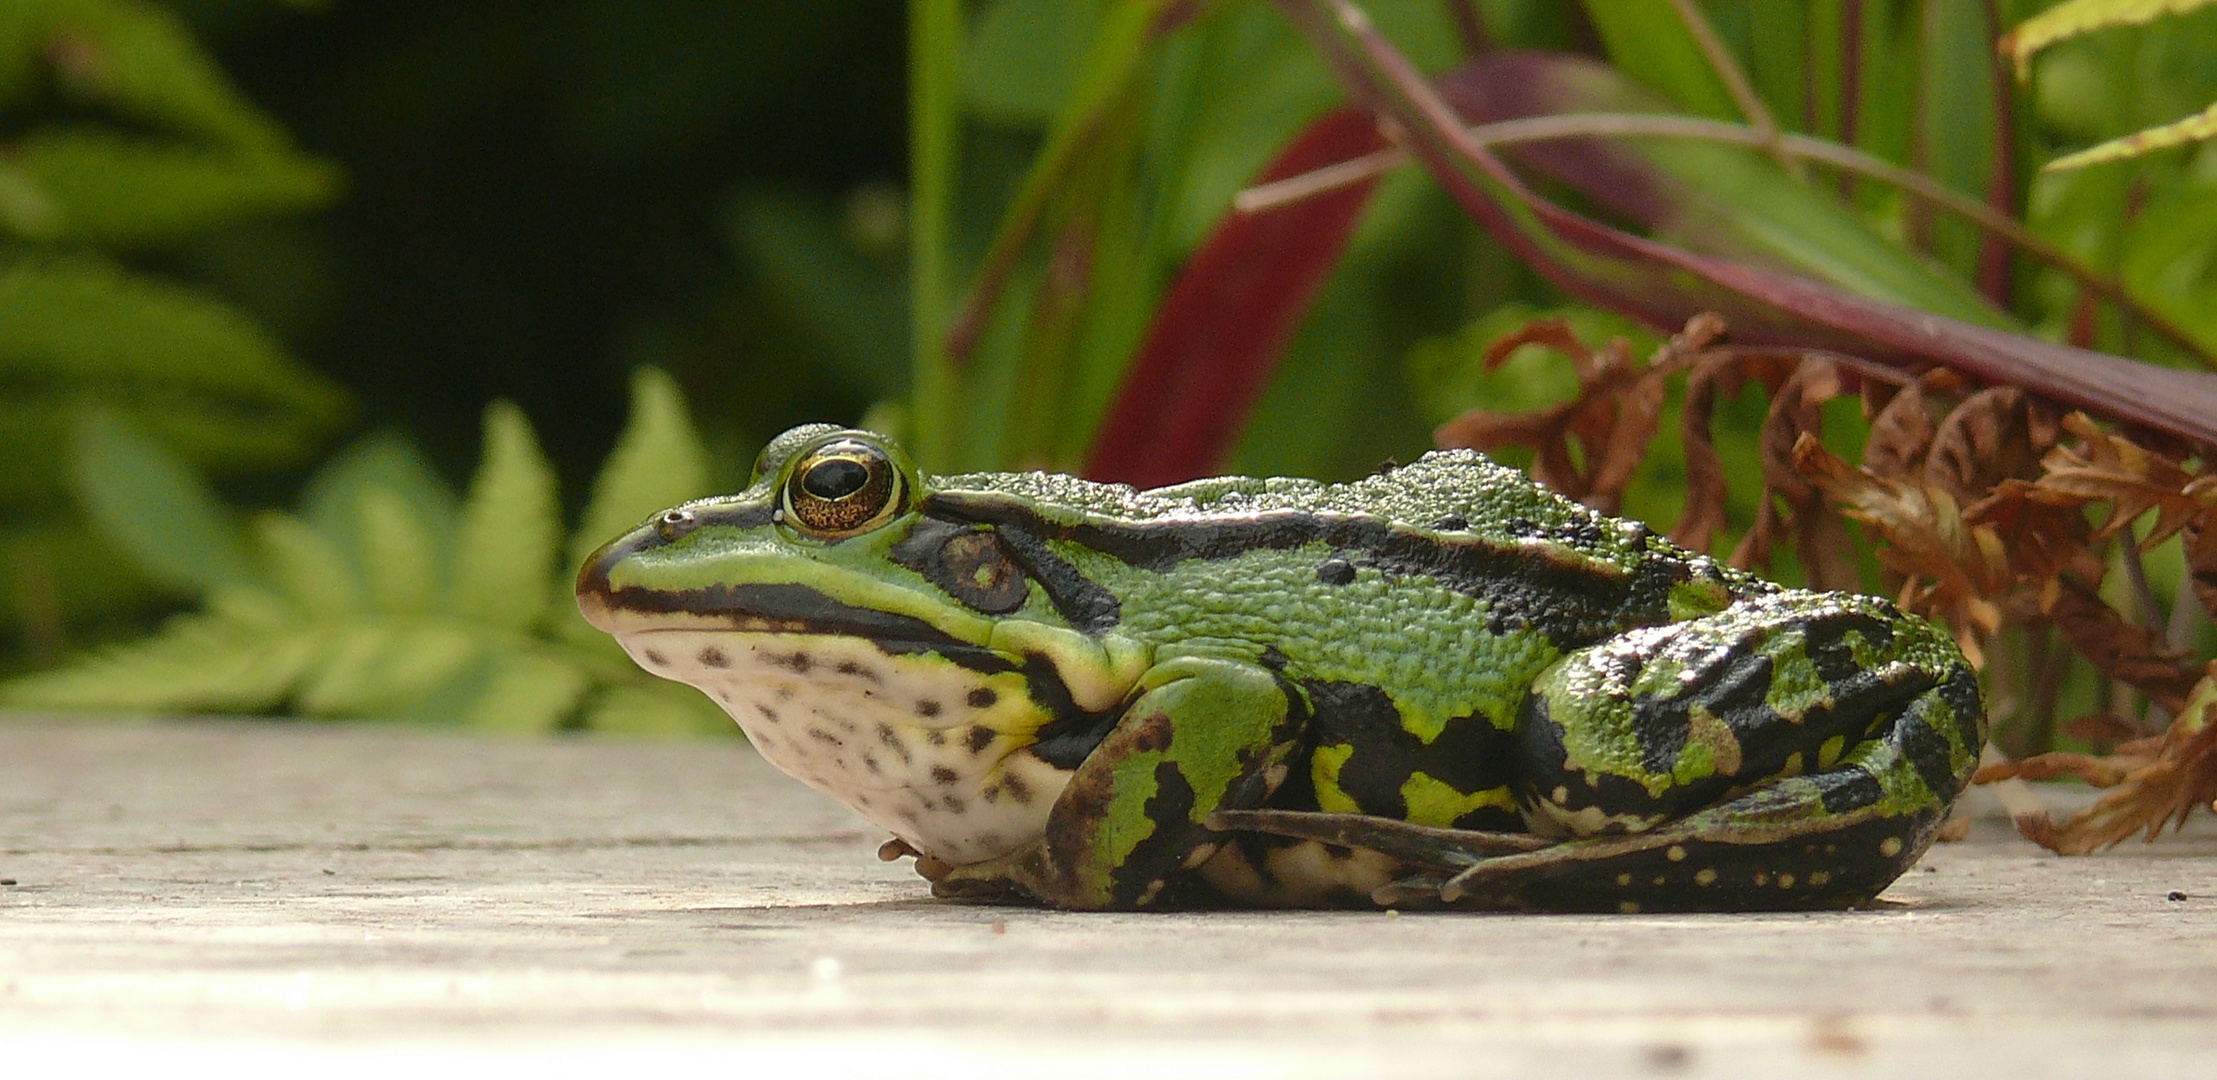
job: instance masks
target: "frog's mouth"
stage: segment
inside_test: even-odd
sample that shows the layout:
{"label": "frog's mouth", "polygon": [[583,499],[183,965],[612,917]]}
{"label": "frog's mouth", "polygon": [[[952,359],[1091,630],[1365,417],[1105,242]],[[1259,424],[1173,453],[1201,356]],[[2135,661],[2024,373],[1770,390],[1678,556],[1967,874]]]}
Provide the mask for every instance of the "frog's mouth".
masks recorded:
{"label": "frog's mouth", "polygon": [[868,639],[906,652],[921,649],[991,653],[986,647],[956,637],[921,619],[842,603],[813,588],[792,583],[720,585],[681,591],[654,591],[636,588],[609,589],[604,582],[587,582],[578,592],[579,611],[596,628],[619,637],[657,629],[717,629],[753,632],[818,634]]}

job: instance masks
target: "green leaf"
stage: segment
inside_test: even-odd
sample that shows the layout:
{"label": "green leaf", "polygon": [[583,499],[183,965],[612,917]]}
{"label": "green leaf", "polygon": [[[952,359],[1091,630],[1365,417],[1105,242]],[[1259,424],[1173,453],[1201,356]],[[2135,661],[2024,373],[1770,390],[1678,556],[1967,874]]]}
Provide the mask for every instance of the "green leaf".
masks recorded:
{"label": "green leaf", "polygon": [[359,550],[366,593],[375,609],[390,613],[426,613],[440,606],[442,587],[439,546],[421,512],[393,489],[374,487],[362,492],[358,506]]}
{"label": "green leaf", "polygon": [[126,553],[149,579],[180,592],[203,596],[223,586],[250,586],[259,576],[236,523],[202,476],[160,443],[117,417],[98,411],[85,416],[77,431],[72,479],[81,505],[113,544]]}
{"label": "green leaf", "polygon": [[508,649],[490,652],[468,678],[468,692],[453,708],[451,720],[476,729],[524,734],[552,732],[571,713],[592,682],[577,666],[534,651]]}
{"label": "green leaf", "polygon": [[343,547],[304,521],[286,513],[268,512],[255,516],[252,530],[270,581],[289,599],[314,617],[343,617],[363,611],[364,605],[360,580]]}
{"label": "green leaf", "polygon": [[339,453],[309,480],[303,500],[303,519],[344,550],[359,576],[366,580],[368,563],[363,549],[362,503],[369,492],[381,490],[394,495],[415,514],[436,548],[435,561],[443,564],[458,525],[454,494],[417,447],[405,437],[390,431],[371,434]]}
{"label": "green leaf", "polygon": [[105,401],[162,439],[184,458],[202,467],[265,467],[295,461],[344,415],[345,397],[334,385],[295,364],[271,334],[226,304],[183,288],[129,276],[113,267],[87,258],[19,262],[0,270],[0,376],[17,389],[0,407],[0,444],[11,460],[0,493],[15,499],[59,491],[64,447],[76,415],[90,398]]}
{"label": "green leaf", "polygon": [[1668,0],[1586,0],[1585,11],[1603,42],[1612,65],[1632,79],[1664,95],[1688,111],[1718,119],[1735,120],[1744,119],[1728,90]]}
{"label": "green leaf", "polygon": [[478,470],[462,512],[455,553],[450,610],[510,630],[531,625],[545,609],[561,540],[559,503],[555,473],[542,454],[524,412],[512,403],[501,401],[488,406],[484,421],[484,445]]}
{"label": "green leaf", "polygon": [[705,454],[674,380],[655,368],[642,368],[633,377],[631,407],[625,429],[594,483],[591,499],[571,546],[569,566],[578,569],[592,551],[660,510],[708,493],[709,480]]}
{"label": "green leaf", "polygon": [[155,635],[130,644],[103,649],[63,669],[31,675],[0,685],[0,701],[15,707],[116,710],[260,712],[278,705],[318,651],[319,641],[303,628],[281,628],[215,613],[174,617]]}
{"label": "green leaf", "polygon": [[972,111],[985,119],[1014,126],[1043,126],[1052,119],[1077,85],[1100,16],[1101,0],[1000,0],[983,15],[969,41],[963,68],[964,95]]}
{"label": "green leaf", "polygon": [[2182,13],[2209,6],[2217,0],[2067,0],[2027,20],[2003,37],[1998,48],[2013,58],[2020,79],[2028,77],[2030,57],[2051,44],[2107,27],[2145,24],[2169,15]]}
{"label": "green leaf", "polygon": [[53,208],[46,236],[108,246],[138,246],[176,242],[241,219],[314,209],[330,203],[339,189],[338,171],[325,163],[279,150],[240,151],[155,142],[88,127],[48,128],[36,131],[15,144],[12,166],[43,193]]}
{"label": "green leaf", "polygon": [[2140,131],[2055,159],[2043,167],[2047,172],[2081,168],[2093,164],[2142,156],[2159,150],[2191,142],[2217,138],[2217,102],[2201,113],[2169,124]]}
{"label": "green leaf", "polygon": [[407,712],[422,699],[467,670],[480,657],[482,646],[477,635],[464,625],[447,620],[386,620],[349,623],[334,627],[329,646],[306,677],[296,698],[296,707],[306,715],[357,717],[394,717]]}
{"label": "green leaf", "polygon": [[591,731],[653,737],[679,737],[707,735],[733,735],[738,729],[732,719],[700,692],[686,685],[658,681],[611,685],[593,697],[585,715],[584,726]]}
{"label": "green leaf", "polygon": [[20,91],[26,80],[25,59],[48,61],[54,82],[69,96],[102,104],[126,117],[171,130],[241,147],[275,147],[286,142],[283,132],[236,89],[179,18],[164,6],[125,0],[7,0],[13,17],[0,39],[28,52],[0,59],[0,92]]}

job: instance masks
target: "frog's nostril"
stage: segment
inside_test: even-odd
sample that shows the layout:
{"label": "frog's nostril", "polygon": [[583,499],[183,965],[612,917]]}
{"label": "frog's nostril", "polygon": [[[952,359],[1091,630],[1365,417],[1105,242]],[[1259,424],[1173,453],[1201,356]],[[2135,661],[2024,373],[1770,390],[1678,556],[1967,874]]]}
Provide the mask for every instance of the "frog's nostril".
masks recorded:
{"label": "frog's nostril", "polygon": [[698,524],[697,516],[690,510],[672,509],[661,515],[657,520],[657,531],[660,539],[666,542],[674,541],[692,531]]}

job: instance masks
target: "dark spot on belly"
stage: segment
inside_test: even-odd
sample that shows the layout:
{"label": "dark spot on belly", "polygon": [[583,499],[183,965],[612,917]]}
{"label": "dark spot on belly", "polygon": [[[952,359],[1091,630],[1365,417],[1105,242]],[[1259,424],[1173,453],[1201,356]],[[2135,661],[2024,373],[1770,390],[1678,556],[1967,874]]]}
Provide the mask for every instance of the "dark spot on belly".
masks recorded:
{"label": "dark spot on belly", "polygon": [[896,816],[912,825],[918,824],[920,820],[920,815],[917,809],[913,807],[904,807],[897,811]]}
{"label": "dark spot on belly", "polygon": [[714,668],[725,668],[729,666],[729,660],[725,653],[719,648],[711,646],[702,649],[697,656],[698,661],[703,665]]}
{"label": "dark spot on belly", "polygon": [[872,774],[881,774],[883,770],[877,758],[872,754],[866,751],[862,755],[862,760],[865,767]]}
{"label": "dark spot on belly", "polygon": [[857,792],[854,797],[856,802],[860,806],[867,807],[872,805],[873,801],[869,795],[865,793]]}
{"label": "dark spot on belly", "polygon": [[934,782],[943,785],[951,785],[959,782],[959,775],[953,770],[945,766],[934,766],[930,774]]}
{"label": "dark spot on belly", "polygon": [[768,706],[756,701],[755,708],[763,718],[772,723],[780,722],[779,714]]}
{"label": "dark spot on belly", "polygon": [[789,701],[793,699],[795,692],[793,688],[789,686],[781,686],[776,689],[775,695],[779,701]]}
{"label": "dark spot on belly", "polygon": [[650,664],[657,666],[667,666],[668,660],[660,652],[650,649],[644,650],[645,657]]}
{"label": "dark spot on belly", "polygon": [[764,659],[771,664],[787,668],[798,674],[806,674],[814,668],[814,661],[806,651],[796,651],[789,654],[766,653]]}
{"label": "dark spot on belly", "polygon": [[844,743],[838,736],[821,728],[811,727],[807,733],[810,738],[834,747],[843,747]]}
{"label": "dark spot on belly", "polygon": [[953,794],[944,795],[942,803],[945,810],[951,813],[959,815],[967,813],[967,805],[965,801]]}
{"label": "dark spot on belly", "polygon": [[925,731],[925,739],[931,746],[944,746],[946,742],[945,732],[935,729]]}
{"label": "dark spot on belly", "polygon": [[970,690],[966,699],[968,705],[975,709],[985,709],[990,708],[998,702],[998,695],[992,688],[981,687]]}
{"label": "dark spot on belly", "polygon": [[873,669],[864,666],[853,660],[842,660],[835,669],[840,674],[859,677],[875,682],[881,680],[879,674]]}
{"label": "dark spot on belly", "polygon": [[842,718],[835,722],[837,727],[843,732],[849,734],[853,734],[857,732],[857,726],[853,721]]}
{"label": "dark spot on belly", "polygon": [[987,803],[997,803],[1001,793],[1001,787],[997,784],[990,784],[981,789],[981,794]]}
{"label": "dark spot on belly", "polygon": [[1354,566],[1344,559],[1330,558],[1318,564],[1316,571],[1317,579],[1322,583],[1335,586],[1347,585],[1355,579],[1356,573]]}
{"label": "dark spot on belly", "polygon": [[910,751],[889,724],[881,722],[877,724],[877,732],[880,743],[895,753],[904,765],[913,763]]}
{"label": "dark spot on belly", "polygon": [[940,715],[942,708],[941,702],[931,699],[918,700],[915,706],[916,714],[922,717],[931,718]]}
{"label": "dark spot on belly", "polygon": [[732,703],[733,699],[731,692],[728,690],[719,690],[716,694],[717,699],[728,705]]}
{"label": "dark spot on belly", "polygon": [[965,738],[965,743],[972,753],[980,753],[995,740],[997,734],[992,730],[983,726],[972,726]]}
{"label": "dark spot on belly", "polygon": [[1033,800],[1034,795],[1028,785],[1021,777],[1011,773],[1003,778],[1001,785],[1011,800],[1018,804],[1027,804]]}

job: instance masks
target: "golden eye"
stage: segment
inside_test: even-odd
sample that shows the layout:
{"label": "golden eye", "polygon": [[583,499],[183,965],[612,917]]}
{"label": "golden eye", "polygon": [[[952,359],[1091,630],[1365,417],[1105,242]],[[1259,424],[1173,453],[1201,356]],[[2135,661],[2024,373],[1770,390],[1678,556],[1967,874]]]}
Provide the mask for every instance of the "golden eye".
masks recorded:
{"label": "golden eye", "polygon": [[860,439],[838,439],[802,456],[789,473],[783,493],[787,520],[796,526],[825,539],[840,539],[873,529],[903,512],[908,492],[900,470],[881,448]]}

